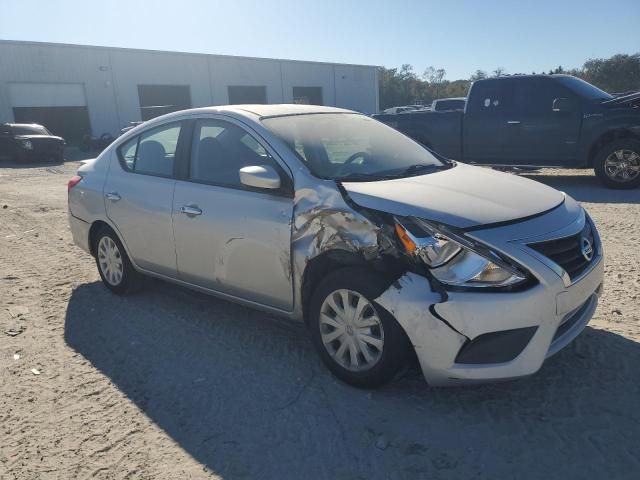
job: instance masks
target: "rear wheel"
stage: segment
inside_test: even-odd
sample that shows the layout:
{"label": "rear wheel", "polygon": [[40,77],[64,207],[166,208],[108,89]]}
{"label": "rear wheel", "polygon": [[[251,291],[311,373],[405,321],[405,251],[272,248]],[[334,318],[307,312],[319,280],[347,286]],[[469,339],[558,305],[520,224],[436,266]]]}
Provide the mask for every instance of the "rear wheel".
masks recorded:
{"label": "rear wheel", "polygon": [[594,169],[597,176],[603,184],[611,188],[618,189],[630,189],[640,186],[640,141],[633,139],[620,139],[608,144],[599,151],[596,155],[594,163]]}
{"label": "rear wheel", "polygon": [[116,294],[124,294],[129,293],[137,289],[140,285],[141,276],[133,267],[122,244],[113,230],[107,227],[103,227],[96,235],[94,241],[94,249],[97,267],[101,278],[106,287]]}
{"label": "rear wheel", "polygon": [[331,273],[320,282],[311,300],[309,315],[309,325],[314,344],[325,365],[341,380],[358,387],[377,387],[391,380],[408,359],[409,347],[402,329],[390,314],[375,304],[374,300],[388,287],[388,282],[378,274],[364,269],[346,268]]}

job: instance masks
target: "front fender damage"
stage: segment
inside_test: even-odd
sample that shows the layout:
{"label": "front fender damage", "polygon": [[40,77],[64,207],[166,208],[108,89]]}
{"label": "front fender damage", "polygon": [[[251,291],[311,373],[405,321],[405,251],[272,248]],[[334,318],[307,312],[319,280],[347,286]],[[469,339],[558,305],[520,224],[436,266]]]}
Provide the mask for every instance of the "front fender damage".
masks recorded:
{"label": "front fender damage", "polygon": [[387,310],[398,322],[406,333],[415,350],[425,377],[429,380],[436,377],[435,371],[450,366],[456,353],[468,339],[435,313],[431,314],[430,307],[447,299],[446,293],[431,284],[427,272],[419,272],[403,252],[395,236],[393,217],[387,214],[359,206],[352,201],[346,192],[333,182],[324,182],[318,186],[317,182],[308,188],[301,186],[296,189],[292,235],[292,251],[294,270],[294,277],[298,315],[302,318],[302,289],[304,272],[308,263],[323,253],[337,250],[354,254],[373,265],[394,267],[382,271],[389,274],[389,287],[375,300],[377,305]]}
{"label": "front fender damage", "polygon": [[432,384],[436,384],[438,376],[437,372],[450,367],[454,361],[455,354],[468,339],[462,334],[458,332],[449,324],[432,313],[429,307],[442,301],[442,293],[435,291],[427,278],[413,272],[407,272],[395,282],[375,300],[378,305],[388,311],[403,328],[414,348],[425,378]]}
{"label": "front fender damage", "polygon": [[351,204],[334,182],[326,182],[309,188],[297,188],[296,193],[292,234],[292,253],[294,269],[294,278],[298,316],[302,316],[301,306],[302,302],[301,291],[307,264],[313,259],[326,252],[337,251],[347,252],[360,257],[364,262],[375,261],[386,255],[397,255],[393,237],[393,229],[380,219],[374,219],[375,214],[364,209],[359,209]]}

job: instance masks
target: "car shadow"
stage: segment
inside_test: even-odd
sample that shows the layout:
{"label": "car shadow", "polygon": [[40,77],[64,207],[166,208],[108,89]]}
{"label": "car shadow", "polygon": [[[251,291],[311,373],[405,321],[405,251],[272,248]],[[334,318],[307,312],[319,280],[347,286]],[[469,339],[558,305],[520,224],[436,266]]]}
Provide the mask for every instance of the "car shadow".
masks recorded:
{"label": "car shadow", "polygon": [[302,325],[154,280],[149,288],[134,296],[116,297],[98,282],[78,286],[70,297],[65,322],[65,339],[68,345],[87,359],[204,468],[225,478],[271,479],[278,478],[622,478],[638,469],[640,456],[640,386],[640,344],[613,333],[589,328],[569,347],[549,360],[537,375],[512,382],[453,389],[429,388],[415,369],[383,388],[374,391],[358,390],[335,380],[319,361]]}
{"label": "car shadow", "polygon": [[562,175],[558,174],[548,175],[543,173],[541,174],[527,174],[522,176],[540,182],[567,193],[580,202],[603,203],[640,203],[640,188],[625,190],[620,190],[610,189],[602,185],[595,175],[586,175],[582,174],[574,175]]}

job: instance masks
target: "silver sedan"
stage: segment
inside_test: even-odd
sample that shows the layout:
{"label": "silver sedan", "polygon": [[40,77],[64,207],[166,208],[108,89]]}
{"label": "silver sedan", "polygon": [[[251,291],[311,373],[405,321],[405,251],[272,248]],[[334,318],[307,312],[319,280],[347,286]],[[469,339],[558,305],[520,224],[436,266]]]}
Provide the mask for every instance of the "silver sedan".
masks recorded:
{"label": "silver sedan", "polygon": [[535,373],[546,359],[579,335],[594,313],[602,286],[604,252],[595,226],[583,208],[567,195],[530,180],[443,159],[405,136],[368,116],[336,108],[295,105],[247,105],[187,110],[156,118],[126,132],[97,158],[83,165],[69,183],[69,220],[75,242],[94,257],[105,287],[120,295],[139,288],[141,275],[149,275],[306,323],[321,359],[337,377],[356,386],[373,387],[390,380],[415,352],[427,382],[437,386],[517,377]]}

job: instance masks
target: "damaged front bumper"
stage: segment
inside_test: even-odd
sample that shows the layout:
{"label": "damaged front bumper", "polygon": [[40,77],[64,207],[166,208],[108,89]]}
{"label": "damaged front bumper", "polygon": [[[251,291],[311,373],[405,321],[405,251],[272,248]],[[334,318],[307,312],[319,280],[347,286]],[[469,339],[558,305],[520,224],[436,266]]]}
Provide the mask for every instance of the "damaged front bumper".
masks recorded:
{"label": "damaged front bumper", "polygon": [[[602,287],[604,267],[601,245],[596,233],[596,255],[583,275],[572,284],[561,276],[550,262],[526,253],[522,247],[523,241],[502,243],[502,250],[514,256],[536,274],[539,283],[525,290],[514,292],[450,291],[444,294],[434,290],[427,278],[415,273],[406,273],[376,299],[377,304],[387,310],[403,328],[414,347],[423,373],[429,384],[439,386],[509,379],[532,374],[539,370],[545,360],[571,342],[584,328],[594,314]],[[579,219],[570,227],[577,230],[581,228]],[[490,233],[498,239],[502,233],[494,231]]]}

